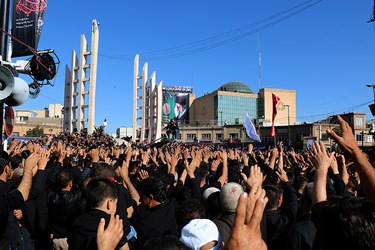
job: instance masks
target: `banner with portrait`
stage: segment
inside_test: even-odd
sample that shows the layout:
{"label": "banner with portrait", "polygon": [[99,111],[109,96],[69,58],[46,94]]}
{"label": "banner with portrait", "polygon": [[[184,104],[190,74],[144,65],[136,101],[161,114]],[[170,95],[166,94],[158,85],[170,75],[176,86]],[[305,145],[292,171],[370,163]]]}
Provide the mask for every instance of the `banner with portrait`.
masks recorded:
{"label": "banner with portrait", "polygon": [[163,98],[162,115],[163,119],[162,120],[163,124],[167,124],[171,119],[176,118],[180,121],[178,122],[184,122],[189,120],[189,114],[188,110],[189,106],[189,95],[190,94],[186,93],[167,91],[163,91]]}

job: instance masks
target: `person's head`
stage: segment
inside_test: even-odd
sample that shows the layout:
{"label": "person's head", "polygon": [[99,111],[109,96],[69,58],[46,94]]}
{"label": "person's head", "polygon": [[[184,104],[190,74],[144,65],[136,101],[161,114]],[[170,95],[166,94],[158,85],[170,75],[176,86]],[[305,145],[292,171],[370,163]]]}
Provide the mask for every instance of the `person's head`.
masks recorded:
{"label": "person's head", "polygon": [[268,185],[264,185],[263,188],[264,189],[266,193],[266,197],[268,198],[268,201],[266,205],[265,210],[275,210],[281,206],[282,202],[283,192],[281,187],[276,184],[266,184]]}
{"label": "person's head", "polygon": [[176,215],[177,220],[178,228],[181,229],[193,219],[198,219],[207,218],[207,213],[205,208],[203,204],[199,200],[195,199],[190,199],[192,200],[187,200],[185,201],[178,207]]}
{"label": "person's head", "polygon": [[307,184],[304,189],[300,200],[300,204],[301,206],[302,212],[306,214],[311,212],[311,208],[313,204],[312,198],[313,190],[313,182],[311,182]]}
{"label": "person's head", "polygon": [[346,196],[347,197],[337,197],[330,200],[320,211],[318,215],[318,225],[317,229],[321,237],[320,242],[320,249],[375,249],[375,204],[363,198],[359,198]]}
{"label": "person's head", "polygon": [[115,177],[115,173],[114,168],[110,165],[104,162],[100,162],[98,163],[93,165],[90,175],[93,178],[113,178]]}
{"label": "person's head", "polygon": [[180,241],[184,244],[191,249],[198,250],[202,250],[215,249],[213,250],[221,249],[222,245],[222,242],[219,231],[216,225],[211,220],[207,219],[193,219],[186,225],[182,228],[181,233]]}
{"label": "person's head", "polygon": [[104,178],[95,178],[90,180],[84,190],[84,194],[86,199],[86,205],[87,209],[98,209],[103,211],[109,214],[114,214],[116,210],[117,204],[117,198],[118,194],[116,184],[112,181],[108,179]]}
{"label": "person's head", "polygon": [[21,153],[21,155],[23,159],[27,159],[28,157],[31,153],[31,151],[29,150],[23,150]]}
{"label": "person's head", "polygon": [[7,152],[5,151],[0,151],[0,175],[2,175],[6,178],[9,178],[11,174],[10,158]]}
{"label": "person's head", "polygon": [[22,166],[23,160],[22,156],[20,154],[16,154],[18,155],[15,155],[10,158],[10,162],[12,170],[16,170],[15,169]]}
{"label": "person's head", "polygon": [[346,191],[354,195],[355,196],[357,196],[357,192],[358,186],[357,180],[353,177],[349,177],[348,182],[346,186]]}
{"label": "person's head", "polygon": [[221,206],[224,212],[233,213],[235,213],[240,195],[244,192],[243,188],[240,184],[233,182],[227,182],[221,189],[220,196],[220,200]]}
{"label": "person's head", "polygon": [[241,163],[237,160],[230,160],[229,158],[228,163],[228,182],[231,182],[240,183],[240,182],[242,179],[241,175],[241,171],[242,163]]}
{"label": "person's head", "polygon": [[208,215],[209,213],[209,218],[215,218],[219,217],[222,213],[222,208],[220,202],[220,190],[214,187],[210,187],[205,190],[203,194],[203,201],[207,209]]}
{"label": "person's head", "polygon": [[70,191],[73,186],[73,175],[71,170],[67,168],[64,168],[58,172],[56,176],[56,183],[57,187],[59,190],[63,190]]}
{"label": "person's head", "polygon": [[140,195],[142,204],[147,208],[151,208],[167,201],[166,190],[166,184],[160,177],[152,176],[143,180],[139,183],[138,188]]}

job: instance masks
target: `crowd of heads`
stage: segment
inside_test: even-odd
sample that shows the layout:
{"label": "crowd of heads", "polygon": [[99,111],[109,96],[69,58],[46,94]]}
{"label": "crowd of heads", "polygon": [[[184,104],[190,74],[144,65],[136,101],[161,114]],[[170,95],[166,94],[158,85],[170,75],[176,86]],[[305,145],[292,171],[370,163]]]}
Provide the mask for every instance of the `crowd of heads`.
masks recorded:
{"label": "crowd of heads", "polygon": [[[246,249],[250,247],[276,249],[375,249],[375,191],[374,148],[360,151],[346,128],[346,123],[340,120],[343,133],[341,137],[330,131],[332,137],[342,149],[341,153],[328,151],[321,142],[314,142],[312,149],[295,150],[284,146],[282,142],[264,150],[255,150],[250,143],[244,148],[233,148],[214,145],[187,144],[180,142],[168,142],[147,145],[128,142],[120,145],[99,126],[91,135],[84,130],[47,137],[40,140],[25,142],[14,141],[7,152],[0,152],[0,172],[8,182],[22,179],[26,159],[31,155],[37,155],[39,160],[47,158],[46,164],[38,163],[34,174],[32,189],[39,189],[38,194],[29,198],[21,209],[24,216],[18,221],[30,234],[31,240],[39,243],[34,246],[42,249],[51,247],[51,239],[68,238],[67,243],[72,242],[71,232],[80,234],[79,222],[95,210],[105,211],[103,226],[99,217],[93,234],[87,237],[95,247],[114,244],[114,248],[147,249]],[[30,210],[29,206],[36,206],[43,203],[47,208],[45,223],[24,223],[30,212],[39,213],[38,209]],[[62,216],[54,213],[57,206],[67,206],[65,215],[71,221],[70,225],[60,225],[52,218]],[[58,226],[65,227],[60,238],[53,229]],[[69,212],[73,203],[79,206],[78,212]],[[83,249],[93,245],[73,244]],[[42,172],[46,175],[40,184],[41,174],[37,172]],[[10,190],[0,190],[4,194]],[[62,194],[71,198],[62,198]]]}

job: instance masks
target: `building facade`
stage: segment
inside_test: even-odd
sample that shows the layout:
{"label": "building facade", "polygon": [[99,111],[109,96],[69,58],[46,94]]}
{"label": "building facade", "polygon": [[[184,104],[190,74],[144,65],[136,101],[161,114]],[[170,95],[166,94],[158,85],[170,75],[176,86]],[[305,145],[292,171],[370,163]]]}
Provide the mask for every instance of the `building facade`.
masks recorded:
{"label": "building facade", "polygon": [[252,120],[257,118],[257,96],[246,84],[238,82],[228,82],[220,87],[215,91],[209,94],[207,94],[194,100],[190,109],[190,120],[189,124],[198,126],[200,125],[204,126],[213,125],[219,126],[230,125],[236,125],[243,124],[246,111]]}
{"label": "building facade", "polygon": [[50,104],[49,107],[42,110],[14,110],[15,115],[14,122],[14,126],[12,136],[26,136],[28,130],[31,130],[38,127],[43,129],[44,135],[55,135],[61,133],[63,130],[63,116],[62,109],[63,111],[63,106],[59,104]]}

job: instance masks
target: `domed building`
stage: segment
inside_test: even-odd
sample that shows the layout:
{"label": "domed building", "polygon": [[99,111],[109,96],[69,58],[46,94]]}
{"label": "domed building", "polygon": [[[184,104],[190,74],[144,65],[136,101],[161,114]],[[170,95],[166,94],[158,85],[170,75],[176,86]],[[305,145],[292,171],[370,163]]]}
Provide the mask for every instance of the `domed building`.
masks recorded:
{"label": "domed building", "polygon": [[247,85],[241,82],[229,82],[222,85],[222,86],[217,89],[218,90],[220,91],[233,92],[245,93],[254,94],[250,87]]}
{"label": "domed building", "polygon": [[257,94],[254,93],[249,86],[244,83],[234,81],[225,83],[212,93],[203,96],[194,100],[191,111],[190,123],[214,125],[222,126],[225,125],[236,125],[243,124],[245,115],[247,111],[251,119],[257,118]]}

